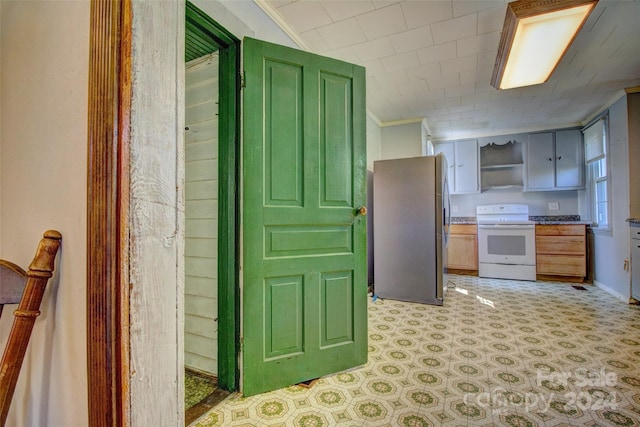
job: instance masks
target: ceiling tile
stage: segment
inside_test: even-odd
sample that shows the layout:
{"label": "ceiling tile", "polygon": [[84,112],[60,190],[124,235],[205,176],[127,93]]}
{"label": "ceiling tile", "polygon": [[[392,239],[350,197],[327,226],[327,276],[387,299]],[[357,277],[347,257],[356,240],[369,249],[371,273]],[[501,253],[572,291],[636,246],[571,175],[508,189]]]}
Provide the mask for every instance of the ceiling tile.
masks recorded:
{"label": "ceiling tile", "polygon": [[467,37],[475,36],[477,28],[477,14],[471,14],[443,22],[431,24],[431,27],[434,43],[438,44]]}
{"label": "ceiling tile", "polygon": [[439,62],[434,62],[429,64],[421,65],[418,67],[407,69],[406,71],[409,77],[422,80],[426,80],[430,78],[434,79],[442,76],[441,66]]}
{"label": "ceiling tile", "polygon": [[457,56],[457,50],[455,41],[450,41],[452,42],[437,45],[421,49],[418,52],[419,58],[422,64],[426,64],[434,62],[438,62],[449,59],[456,58]]}
{"label": "ceiling tile", "polygon": [[485,68],[489,68],[493,69],[494,68],[497,55],[497,48],[495,51],[491,51],[485,52],[478,54],[478,59],[477,66],[481,69]]}
{"label": "ceiling tile", "polygon": [[[445,88],[445,95],[448,97],[455,97],[459,96],[468,95],[475,93],[475,84],[468,84],[464,85],[456,86]],[[458,108],[462,108],[467,109],[471,107],[469,106],[463,107],[459,106]]]}
{"label": "ceiling tile", "polygon": [[458,73],[462,71],[475,70],[477,67],[477,55],[472,55],[470,56],[462,57],[446,60],[441,61],[441,66],[443,75],[454,73]]}
{"label": "ceiling tile", "polygon": [[381,61],[389,72],[400,70],[402,69],[418,67],[420,65],[420,61],[416,52],[412,51],[410,52],[404,53],[387,57],[381,58]]}
{"label": "ceiling tile", "polygon": [[333,23],[331,19],[319,2],[315,0],[309,0],[307,1],[296,1],[279,7],[278,11],[288,23],[298,32],[303,32]]}
{"label": "ceiling tile", "polygon": [[608,102],[625,87],[640,86],[640,1],[600,0],[595,10],[549,80],[543,84],[523,88],[499,91],[489,84],[494,65],[508,0],[264,0],[277,9],[281,17],[301,38],[312,51],[367,66],[367,109],[384,123],[394,120],[426,116],[436,138],[456,138],[462,135],[489,135],[493,132],[508,133],[517,127],[536,131],[583,121]]}
{"label": "ceiling tile", "polygon": [[351,18],[342,21],[321,27],[317,29],[318,33],[322,36],[332,49],[343,48],[341,47],[349,46],[366,41],[366,39],[355,18]]}
{"label": "ceiling tile", "polygon": [[345,19],[354,17],[360,14],[375,10],[374,4],[369,0],[343,0],[339,1],[324,1],[322,4],[325,10],[334,22],[337,22]]}
{"label": "ceiling tile", "polygon": [[471,70],[464,70],[460,72],[460,85],[481,82],[490,82],[492,76],[493,70],[492,68],[488,69],[489,68],[482,69],[479,68]]}
{"label": "ceiling tile", "polygon": [[397,86],[398,93],[403,96],[413,96],[418,93],[422,94],[423,93],[427,93],[428,89],[426,81],[413,81],[404,83]]}
{"label": "ceiling tile", "polygon": [[457,0],[452,2],[453,10],[453,17],[458,17],[470,14],[484,10],[504,6],[505,2],[502,0],[491,0],[487,1],[477,0]]}
{"label": "ceiling tile", "polygon": [[385,36],[406,30],[407,28],[399,5],[393,5],[388,7],[364,14],[357,17],[358,22],[360,25],[368,40],[373,40]]}
{"label": "ceiling tile", "polygon": [[486,103],[490,101],[490,97],[487,92],[481,93],[476,92],[474,86],[474,92],[466,95],[462,95],[462,104],[473,105],[477,108],[477,105]]}
{"label": "ceiling tile", "polygon": [[396,4],[401,2],[401,0],[373,0],[373,3],[376,9],[380,9],[391,5]]}
{"label": "ceiling tile", "polygon": [[425,1],[416,0],[412,1],[406,1],[401,3],[402,10],[404,14],[407,25],[410,29],[423,26],[437,22],[441,22],[452,18],[453,16],[452,4],[451,0],[445,1]]}
{"label": "ceiling tile", "polygon": [[309,47],[313,52],[322,53],[331,49],[325,39],[314,29],[301,33],[300,36],[302,39]]}
{"label": "ceiling tile", "polygon": [[[433,103],[437,106],[441,108],[446,108],[448,112],[450,107],[455,107],[460,106],[461,104],[461,96],[456,96],[454,97],[446,97],[440,101]],[[447,115],[450,117],[455,114],[458,118],[459,117],[459,113],[455,113],[451,114],[451,113]]]}
{"label": "ceiling tile", "polygon": [[430,90],[440,89],[444,89],[450,86],[459,86],[459,76],[457,72],[452,74],[446,74],[437,78],[428,78],[427,80]]}
{"label": "ceiling tile", "polygon": [[458,56],[465,56],[473,54],[476,54],[487,51],[497,51],[499,46],[500,36],[499,31],[456,40]]}
{"label": "ceiling tile", "polygon": [[326,52],[326,56],[327,56],[348,62],[354,63],[358,65],[362,65],[363,61],[359,60],[357,55],[353,49],[354,48],[350,47],[346,47],[339,49],[333,50]]}
{"label": "ceiling tile", "polygon": [[361,60],[365,62],[370,60],[392,55],[395,53],[395,52],[388,38],[384,37],[379,39],[368,42],[363,43],[358,45],[358,55]]}
{"label": "ceiling tile", "polygon": [[504,20],[506,12],[506,4],[504,4],[498,8],[487,10],[479,11],[477,21],[478,19],[478,26],[477,33],[482,34],[490,32],[497,31],[501,32],[504,24]]}
{"label": "ceiling tile", "polygon": [[426,47],[433,45],[433,39],[431,34],[431,30],[429,26],[422,27],[389,36],[389,38],[396,52],[401,53]]}
{"label": "ceiling tile", "polygon": [[373,76],[383,74],[385,74],[387,71],[382,63],[379,59],[372,59],[374,60],[364,62],[363,65],[366,69],[367,76]]}
{"label": "ceiling tile", "polygon": [[395,71],[397,72],[392,72],[376,76],[374,78],[382,88],[386,88],[390,87],[395,88],[396,85],[409,82],[409,78],[404,71]]}

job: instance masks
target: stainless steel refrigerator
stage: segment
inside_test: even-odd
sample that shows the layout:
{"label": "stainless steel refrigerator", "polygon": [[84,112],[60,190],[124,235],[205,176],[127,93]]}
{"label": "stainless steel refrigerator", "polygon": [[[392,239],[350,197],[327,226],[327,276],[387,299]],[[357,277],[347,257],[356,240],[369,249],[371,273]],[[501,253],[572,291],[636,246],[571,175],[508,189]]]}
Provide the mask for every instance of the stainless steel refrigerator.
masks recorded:
{"label": "stainless steel refrigerator", "polygon": [[377,297],[438,305],[443,305],[447,285],[446,260],[446,244],[449,221],[449,197],[447,181],[447,166],[445,157],[440,154],[434,156],[374,161],[373,203],[374,207],[374,292]]}

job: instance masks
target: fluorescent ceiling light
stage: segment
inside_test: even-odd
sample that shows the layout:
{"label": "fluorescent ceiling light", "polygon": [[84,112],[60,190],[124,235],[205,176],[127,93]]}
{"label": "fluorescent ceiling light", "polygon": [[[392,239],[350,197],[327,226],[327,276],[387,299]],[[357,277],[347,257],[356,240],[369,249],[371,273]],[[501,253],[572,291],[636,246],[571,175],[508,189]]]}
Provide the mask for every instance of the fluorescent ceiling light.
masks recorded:
{"label": "fluorescent ceiling light", "polygon": [[531,0],[518,0],[508,4],[500,43],[491,83],[497,89],[506,89],[543,83],[547,80],[574,39],[595,6],[598,0],[551,0],[547,1]]}

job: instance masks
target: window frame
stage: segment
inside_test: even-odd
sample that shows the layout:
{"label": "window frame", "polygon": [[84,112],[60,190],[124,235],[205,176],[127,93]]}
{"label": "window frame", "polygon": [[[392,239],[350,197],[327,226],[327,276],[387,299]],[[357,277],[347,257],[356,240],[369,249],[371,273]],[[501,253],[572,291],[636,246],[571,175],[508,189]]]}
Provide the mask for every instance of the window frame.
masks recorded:
{"label": "window frame", "polygon": [[[594,122],[603,118],[604,158],[586,164],[587,172],[587,188],[589,203],[589,209],[591,220],[593,224],[592,228],[594,233],[612,235],[612,222],[611,177],[610,158],[609,131],[609,117],[608,112],[596,118]],[[606,182],[606,212],[607,220],[605,224],[598,223],[598,212],[597,185],[601,182]],[[605,174],[596,177],[597,166],[599,161],[604,161]]]}

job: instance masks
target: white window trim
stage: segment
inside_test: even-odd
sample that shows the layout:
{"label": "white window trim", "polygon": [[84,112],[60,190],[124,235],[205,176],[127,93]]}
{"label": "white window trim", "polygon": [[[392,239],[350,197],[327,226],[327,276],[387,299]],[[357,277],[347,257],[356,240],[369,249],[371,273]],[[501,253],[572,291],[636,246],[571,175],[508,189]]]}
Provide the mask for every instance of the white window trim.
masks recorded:
{"label": "white window trim", "polygon": [[[609,132],[609,118],[607,113],[602,116],[604,119],[604,148],[605,152],[604,158],[606,166],[606,176],[597,180],[599,181],[606,180],[607,184],[606,188],[607,208],[607,226],[600,226],[596,225],[592,227],[594,234],[611,236],[613,234],[612,221],[612,210],[611,189],[612,185],[611,178],[610,155]],[[587,164],[588,193],[589,209],[592,222],[597,225],[597,208],[595,205],[595,188],[596,180],[593,173],[593,164]]]}

